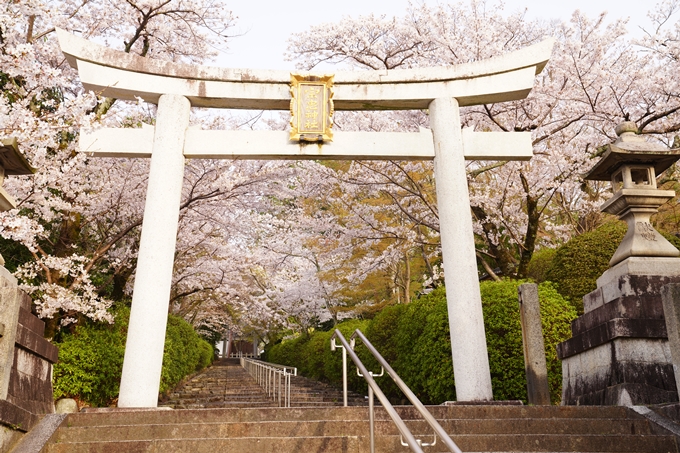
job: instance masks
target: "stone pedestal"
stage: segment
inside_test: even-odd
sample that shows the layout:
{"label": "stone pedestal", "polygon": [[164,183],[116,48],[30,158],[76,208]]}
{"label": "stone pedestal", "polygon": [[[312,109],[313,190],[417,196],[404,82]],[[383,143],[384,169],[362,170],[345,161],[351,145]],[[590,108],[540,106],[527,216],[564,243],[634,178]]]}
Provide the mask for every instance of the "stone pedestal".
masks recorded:
{"label": "stone pedestal", "polygon": [[45,323],[31,313],[31,298],[18,288],[16,279],[4,267],[0,267],[0,451],[9,451],[10,446],[20,438],[22,433],[31,429],[39,420],[42,414],[54,413],[52,381],[52,364],[58,360],[58,349],[43,337]]}
{"label": "stone pedestal", "polygon": [[630,257],[605,272],[597,281],[597,289],[584,297],[584,314],[572,322],[572,338],[558,345],[557,349],[558,357],[562,360],[563,380],[562,405],[639,405],[678,401],[678,397],[666,329],[661,292],[662,286],[669,283],[680,283],[680,258],[658,258]]}

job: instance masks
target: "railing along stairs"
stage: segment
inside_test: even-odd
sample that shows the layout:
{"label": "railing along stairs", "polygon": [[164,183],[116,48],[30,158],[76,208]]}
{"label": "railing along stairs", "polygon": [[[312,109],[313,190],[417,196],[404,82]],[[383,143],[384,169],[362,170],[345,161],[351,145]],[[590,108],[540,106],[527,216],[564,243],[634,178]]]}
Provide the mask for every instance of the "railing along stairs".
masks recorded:
{"label": "railing along stairs", "polygon": [[[343,372],[343,404],[347,407],[347,354],[356,365],[358,375],[364,378],[368,384],[369,396],[370,453],[375,453],[374,404],[374,395],[377,396],[384,409],[395,424],[401,436],[401,444],[410,448],[413,453],[424,453],[422,448],[435,445],[438,437],[451,453],[463,453],[432,415],[374,347],[358,329],[353,333],[348,343],[341,332],[336,329],[331,339],[331,351],[342,348]],[[434,431],[434,442],[426,443],[420,439],[416,439],[377,384],[373,378],[381,376],[386,372]],[[375,374],[367,369],[354,350],[357,337],[382,367],[380,374]],[[340,345],[336,344],[336,339],[340,341]]]}
{"label": "railing along stairs", "polygon": [[297,376],[297,368],[284,366],[243,357],[240,360],[241,365],[256,381],[274,401],[278,401],[279,407],[291,407],[291,398],[290,394],[291,382],[291,376]]}

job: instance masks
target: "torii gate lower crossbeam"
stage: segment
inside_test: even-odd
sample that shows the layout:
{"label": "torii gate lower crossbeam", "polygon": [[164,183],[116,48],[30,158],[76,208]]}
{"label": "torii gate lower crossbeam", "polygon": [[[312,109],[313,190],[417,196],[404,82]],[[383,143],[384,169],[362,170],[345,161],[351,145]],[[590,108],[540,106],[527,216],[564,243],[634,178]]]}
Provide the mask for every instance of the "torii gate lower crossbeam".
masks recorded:
{"label": "torii gate lower crossbeam", "polygon": [[[336,74],[335,108],[348,110],[429,108],[431,132],[398,135],[374,133],[368,141],[362,133],[338,133],[337,143],[306,145],[288,142],[275,133],[259,133],[255,139],[245,131],[187,131],[191,106],[260,109],[283,109],[290,101],[288,73],[273,71],[249,71],[199,67],[147,59],[111,50],[58,31],[61,47],[71,64],[78,67],[83,85],[104,95],[127,99],[139,97],[159,105],[153,137],[148,130],[102,130],[81,136],[81,151],[103,156],[152,157],[118,407],[155,407],[157,403],[185,158],[277,158],[434,159],[436,185],[457,399],[463,402],[492,400],[492,393],[464,159],[527,159],[532,155],[529,133],[502,133],[503,149],[490,149],[487,133],[474,133],[460,128],[459,106],[521,99],[529,93],[535,76],[546,65],[553,42],[545,42],[499,58],[454,67]],[[230,134],[243,149],[225,149],[212,143],[215,134]],[[134,144],[105,139],[112,134],[133,138]],[[371,149],[363,153],[353,145],[362,141]],[[202,143],[200,149],[192,148],[194,140]]]}

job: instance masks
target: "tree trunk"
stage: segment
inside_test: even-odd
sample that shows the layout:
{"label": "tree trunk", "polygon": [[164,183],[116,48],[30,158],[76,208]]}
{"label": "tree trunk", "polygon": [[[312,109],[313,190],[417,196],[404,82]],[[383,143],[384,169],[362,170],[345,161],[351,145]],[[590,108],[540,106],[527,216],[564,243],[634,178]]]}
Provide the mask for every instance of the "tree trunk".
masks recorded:
{"label": "tree trunk", "polygon": [[404,303],[410,303],[410,290],[411,270],[409,256],[407,252],[404,252],[405,269],[404,270]]}
{"label": "tree trunk", "polygon": [[531,196],[527,180],[524,175],[520,171],[520,178],[526,195],[527,211],[527,224],[526,233],[523,246],[520,252],[520,260],[517,271],[517,277],[522,278],[526,278],[529,264],[533,255],[539,227],[540,212],[538,208],[538,197]]}

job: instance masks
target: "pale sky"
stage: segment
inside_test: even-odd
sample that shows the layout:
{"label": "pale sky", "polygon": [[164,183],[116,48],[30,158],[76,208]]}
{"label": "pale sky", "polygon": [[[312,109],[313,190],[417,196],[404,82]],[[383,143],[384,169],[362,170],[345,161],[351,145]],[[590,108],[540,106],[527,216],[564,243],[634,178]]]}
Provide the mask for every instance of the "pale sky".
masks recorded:
{"label": "pale sky", "polygon": [[[282,0],[258,0],[242,1],[233,3],[232,10],[238,18],[236,31],[244,35],[232,39],[229,52],[218,60],[217,65],[235,68],[250,68],[294,70],[294,63],[284,61],[283,54],[287,46],[286,42],[291,33],[305,31],[311,26],[328,22],[334,22],[345,16],[373,15],[401,16],[405,13],[409,0],[338,0],[322,2],[289,2]],[[647,10],[655,5],[655,0],[649,3],[630,0],[572,0],[566,1],[544,0],[505,0],[505,12],[511,13],[527,9],[528,18],[537,17],[547,19],[569,19],[574,10],[578,9],[593,17],[604,11],[608,11],[608,18],[630,17],[629,31],[648,25]],[[434,5],[445,1],[426,0],[425,3]]]}

